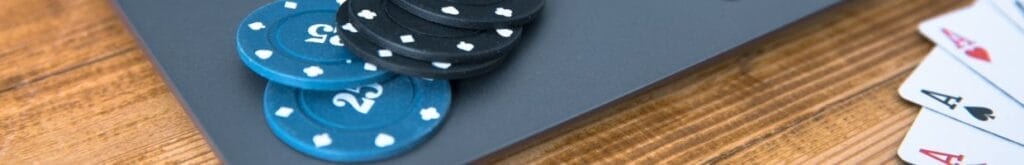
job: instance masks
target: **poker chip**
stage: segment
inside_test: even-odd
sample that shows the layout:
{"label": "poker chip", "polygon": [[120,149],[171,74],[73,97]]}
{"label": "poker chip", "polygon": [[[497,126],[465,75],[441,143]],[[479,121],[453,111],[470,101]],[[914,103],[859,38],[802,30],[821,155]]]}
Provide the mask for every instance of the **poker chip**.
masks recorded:
{"label": "poker chip", "polygon": [[[337,162],[366,162],[394,157],[411,150],[431,137],[444,121],[452,100],[452,90],[447,79],[466,78],[486,73],[500,67],[520,38],[522,17],[533,17],[531,12],[517,13],[504,20],[480,19],[487,24],[485,30],[461,28],[433,22],[411,13],[393,3],[407,3],[412,1],[366,0],[351,1],[339,0],[283,0],[270,3],[255,10],[241,22],[236,35],[239,56],[245,65],[259,75],[269,80],[264,92],[264,116],[272,133],[281,141],[296,151],[315,158]],[[514,3],[497,0],[488,0],[477,2],[444,2],[484,6],[511,3],[514,10],[530,0]],[[473,26],[481,23],[475,17],[463,18]],[[532,16],[518,16],[525,13]]]}
{"label": "poker chip", "polygon": [[521,36],[522,28],[518,27],[507,27],[484,30],[474,30],[450,27],[428,21],[416,16],[386,0],[360,0],[347,2],[347,9],[339,9],[340,12],[348,12],[350,21],[354,26],[363,31],[364,38],[392,51],[414,59],[428,61],[439,61],[452,63],[475,62],[492,60],[509,52]]}
{"label": "poker chip", "polygon": [[390,0],[394,3],[415,15],[430,21],[450,26],[456,27],[478,29],[492,29],[498,27],[504,27],[519,26],[532,21],[542,8],[544,4],[544,0]]}
{"label": "poker chip", "polygon": [[414,76],[445,79],[454,79],[470,77],[491,71],[499,66],[507,56],[502,55],[496,59],[488,61],[476,63],[451,63],[432,61],[425,61],[408,58],[386,49],[380,47],[363,38],[358,29],[348,22],[348,16],[347,12],[339,12],[338,17],[339,26],[342,30],[338,34],[342,39],[350,51],[357,56],[370,62],[377,64],[381,67],[395,73]]}
{"label": "poker chip", "polygon": [[390,78],[393,74],[378,68],[375,64],[367,63],[354,56],[344,48],[343,44],[335,34],[336,30],[335,15],[339,6],[339,1],[325,0],[292,0],[288,1],[277,1],[263,6],[250,13],[242,22],[237,31],[237,48],[240,57],[244,64],[259,75],[277,83],[304,89],[325,90],[338,90],[360,85],[378,82]]}
{"label": "poker chip", "polygon": [[337,91],[302,90],[270,82],[265,89],[264,102],[264,113],[270,129],[276,137],[297,151],[320,159],[338,162],[360,162],[384,159],[402,154],[428,139],[439,127],[447,114],[451,99],[451,90],[446,80],[435,80],[405,76],[398,76],[390,80],[380,83],[374,83]]}

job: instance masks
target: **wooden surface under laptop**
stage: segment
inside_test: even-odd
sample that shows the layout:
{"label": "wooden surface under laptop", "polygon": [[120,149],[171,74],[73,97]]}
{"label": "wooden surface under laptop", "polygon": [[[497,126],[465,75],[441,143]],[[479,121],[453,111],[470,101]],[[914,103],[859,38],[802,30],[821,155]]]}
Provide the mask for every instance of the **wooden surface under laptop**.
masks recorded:
{"label": "wooden surface under laptop", "polygon": [[[605,115],[592,115],[587,123],[497,160],[506,164],[538,163],[695,163],[743,164],[747,163],[842,164],[898,164],[896,149],[920,108],[899,98],[897,88],[933,45],[916,32],[916,25],[923,20],[969,4],[969,1],[939,0],[849,0],[724,56],[721,60],[696,68],[653,89],[614,106]],[[177,163],[216,164],[218,159],[167,86],[156,69],[110,3],[104,0],[0,0],[0,106],[0,162],[16,164],[31,163]]]}

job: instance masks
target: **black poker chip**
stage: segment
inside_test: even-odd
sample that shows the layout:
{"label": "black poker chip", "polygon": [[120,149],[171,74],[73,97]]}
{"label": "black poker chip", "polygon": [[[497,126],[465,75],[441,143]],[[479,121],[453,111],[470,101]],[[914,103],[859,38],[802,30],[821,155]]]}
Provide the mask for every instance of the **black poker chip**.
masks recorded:
{"label": "black poker chip", "polygon": [[339,30],[338,35],[352,53],[366,61],[373,63],[385,69],[395,73],[406,75],[422,77],[444,79],[457,79],[470,77],[482,74],[495,69],[501,65],[507,56],[507,54],[502,54],[495,59],[474,63],[453,63],[434,61],[425,61],[408,58],[374,44],[363,37],[363,30],[356,27],[349,22],[347,12],[339,12],[338,17]]}
{"label": "black poker chip", "polygon": [[490,29],[498,27],[506,27],[523,25],[532,21],[541,10],[544,4],[544,0],[390,0],[413,14],[428,20],[449,26],[476,29]]}
{"label": "black poker chip", "polygon": [[522,27],[510,27],[485,30],[476,30],[451,27],[428,21],[412,14],[387,0],[359,0],[348,2],[347,9],[342,9],[338,12],[348,12],[350,21],[354,26],[363,31],[364,38],[380,46],[413,59],[428,61],[440,61],[454,63],[477,62],[493,60],[510,51],[518,41],[522,32]]}

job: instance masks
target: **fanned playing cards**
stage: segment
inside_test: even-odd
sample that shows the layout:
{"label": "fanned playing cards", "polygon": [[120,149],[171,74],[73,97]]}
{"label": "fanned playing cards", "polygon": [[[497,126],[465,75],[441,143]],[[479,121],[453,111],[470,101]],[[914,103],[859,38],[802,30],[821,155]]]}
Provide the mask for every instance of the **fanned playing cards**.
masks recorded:
{"label": "fanned playing cards", "polygon": [[906,100],[921,105],[922,109],[898,150],[898,156],[909,164],[1024,164],[1024,116],[1024,49],[1024,0],[978,0],[968,7],[925,21],[919,25],[919,32],[936,45],[899,89],[899,95]]}

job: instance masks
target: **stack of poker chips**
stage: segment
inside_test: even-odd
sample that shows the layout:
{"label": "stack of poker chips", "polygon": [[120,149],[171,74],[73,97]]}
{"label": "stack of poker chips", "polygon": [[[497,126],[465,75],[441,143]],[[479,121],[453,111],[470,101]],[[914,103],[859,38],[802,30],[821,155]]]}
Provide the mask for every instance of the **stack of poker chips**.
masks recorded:
{"label": "stack of poker chips", "polygon": [[543,5],[543,0],[438,1],[433,0],[296,0],[282,0],[267,4],[253,11],[241,22],[237,32],[237,49],[244,64],[255,73],[269,80],[264,93],[263,113],[270,131],[280,140],[298,152],[323,160],[339,162],[361,162],[379,160],[397,156],[428,140],[440,127],[447,115],[452,96],[448,80],[477,76],[499,67],[508,57],[521,36],[522,26],[534,18]]}
{"label": "stack of poker chips", "polygon": [[457,79],[479,75],[490,71],[500,66],[508,57],[517,43],[522,37],[523,25],[530,22],[539,12],[543,5],[543,0],[520,0],[484,1],[462,4],[452,3],[456,1],[420,0],[352,0],[338,9],[337,18],[338,27],[342,29],[338,34],[348,49],[361,58],[393,72],[406,75],[446,79]]}

